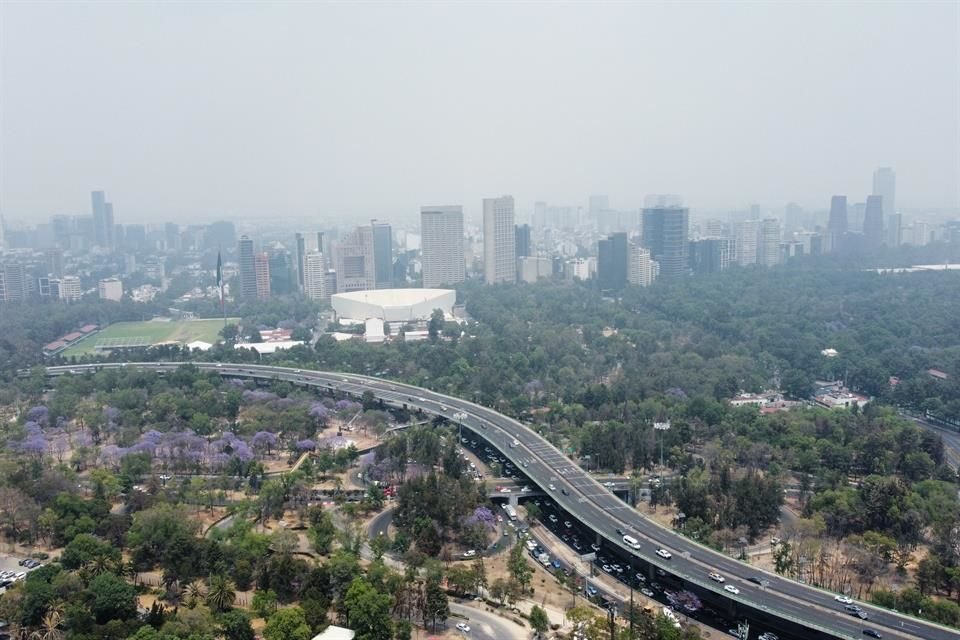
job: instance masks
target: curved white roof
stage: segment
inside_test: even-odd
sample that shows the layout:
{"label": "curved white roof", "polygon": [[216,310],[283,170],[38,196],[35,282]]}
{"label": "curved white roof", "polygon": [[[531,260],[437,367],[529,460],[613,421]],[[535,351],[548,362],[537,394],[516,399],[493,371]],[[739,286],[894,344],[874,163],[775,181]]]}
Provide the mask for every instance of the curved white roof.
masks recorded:
{"label": "curved white roof", "polygon": [[331,298],[331,304],[338,317],[359,320],[378,318],[386,322],[407,322],[429,318],[435,309],[441,309],[447,315],[452,315],[452,308],[456,301],[456,291],[451,289],[384,289],[382,290],[369,290],[335,294]]}
{"label": "curved white roof", "polygon": [[440,299],[456,291],[449,289],[438,289],[407,288],[403,289],[389,289],[367,290],[335,294],[331,297],[336,300],[347,300],[361,303],[388,307],[409,306]]}

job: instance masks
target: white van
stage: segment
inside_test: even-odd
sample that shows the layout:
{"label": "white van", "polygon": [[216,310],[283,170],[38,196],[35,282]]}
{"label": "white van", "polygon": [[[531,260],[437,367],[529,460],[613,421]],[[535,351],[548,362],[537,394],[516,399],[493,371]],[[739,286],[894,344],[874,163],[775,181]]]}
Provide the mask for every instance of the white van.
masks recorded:
{"label": "white van", "polygon": [[641,546],[638,540],[629,535],[623,535],[623,542],[633,549],[640,549]]}

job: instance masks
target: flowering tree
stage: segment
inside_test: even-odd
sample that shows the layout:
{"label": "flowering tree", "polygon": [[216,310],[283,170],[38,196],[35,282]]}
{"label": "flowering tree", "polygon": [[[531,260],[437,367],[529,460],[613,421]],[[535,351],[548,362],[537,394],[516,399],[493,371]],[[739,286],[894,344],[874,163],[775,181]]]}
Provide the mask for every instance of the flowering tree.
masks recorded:
{"label": "flowering tree", "polygon": [[258,431],[253,437],[251,443],[255,451],[266,451],[267,455],[271,455],[273,447],[276,447],[278,440],[278,436],[274,433],[266,431]]}
{"label": "flowering tree", "polygon": [[295,448],[299,451],[312,451],[316,450],[317,446],[316,442],[310,439],[305,439],[295,442]]}
{"label": "flowering tree", "polygon": [[26,420],[43,426],[48,426],[51,418],[47,406],[33,406],[26,414]]}

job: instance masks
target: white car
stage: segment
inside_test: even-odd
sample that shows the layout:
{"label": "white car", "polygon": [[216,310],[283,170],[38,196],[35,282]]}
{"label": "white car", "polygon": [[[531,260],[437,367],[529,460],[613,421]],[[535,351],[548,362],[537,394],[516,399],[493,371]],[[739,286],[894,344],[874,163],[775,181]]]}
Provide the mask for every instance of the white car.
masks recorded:
{"label": "white car", "polygon": [[836,602],[846,605],[852,604],[853,600],[849,596],[838,595],[834,598]]}
{"label": "white car", "polygon": [[555,491],[556,489],[555,485],[554,484],[550,484],[549,486],[549,490],[551,491]]}
{"label": "white car", "polygon": [[714,581],[720,583],[724,583],[725,581],[724,577],[720,575],[721,574],[714,572],[709,573],[709,578]]}
{"label": "white car", "polygon": [[470,626],[464,623],[456,623],[456,628],[460,631],[464,633],[469,633],[470,631]]}
{"label": "white car", "polygon": [[524,486],[521,490],[522,493],[530,492],[531,490],[529,486]]}
{"label": "white car", "polygon": [[670,559],[673,557],[672,556],[671,552],[667,551],[668,550],[662,548],[658,548],[656,551],[657,555],[664,559]]}
{"label": "white car", "polygon": [[472,549],[471,549],[464,552],[463,555],[464,558],[470,558],[475,556],[476,554],[476,550]]}
{"label": "white car", "polygon": [[732,585],[728,584],[724,586],[724,590],[730,593],[735,594],[739,594],[740,592],[738,588]]}
{"label": "white car", "polygon": [[500,492],[505,494],[512,493],[512,489],[508,487],[502,487],[500,491]]}

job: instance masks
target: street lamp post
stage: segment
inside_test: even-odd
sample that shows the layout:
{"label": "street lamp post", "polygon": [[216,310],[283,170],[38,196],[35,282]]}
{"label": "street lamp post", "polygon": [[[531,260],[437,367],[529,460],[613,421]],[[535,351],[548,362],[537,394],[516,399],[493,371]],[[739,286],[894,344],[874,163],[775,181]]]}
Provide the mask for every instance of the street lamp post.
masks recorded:
{"label": "street lamp post", "polygon": [[458,446],[462,446],[462,433],[463,421],[468,417],[466,413],[462,412],[453,413],[453,417],[458,421]]}
{"label": "street lamp post", "polygon": [[670,421],[663,422],[656,422],[653,424],[653,428],[661,432],[660,455],[660,477],[662,483],[662,478],[664,462],[664,455],[663,451],[665,432],[670,429],[671,425]]}

